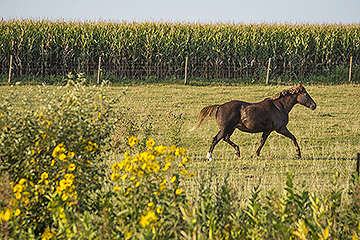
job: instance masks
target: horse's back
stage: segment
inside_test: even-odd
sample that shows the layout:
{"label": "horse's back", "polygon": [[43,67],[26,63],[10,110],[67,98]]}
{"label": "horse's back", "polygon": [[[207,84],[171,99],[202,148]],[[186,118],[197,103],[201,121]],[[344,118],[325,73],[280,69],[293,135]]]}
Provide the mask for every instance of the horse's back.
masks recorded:
{"label": "horse's back", "polygon": [[260,132],[278,129],[287,124],[288,120],[288,116],[284,112],[279,110],[271,99],[264,99],[266,100],[256,103],[252,104],[242,108],[241,113],[241,124],[247,129],[245,130],[238,128],[241,130],[251,132]]}

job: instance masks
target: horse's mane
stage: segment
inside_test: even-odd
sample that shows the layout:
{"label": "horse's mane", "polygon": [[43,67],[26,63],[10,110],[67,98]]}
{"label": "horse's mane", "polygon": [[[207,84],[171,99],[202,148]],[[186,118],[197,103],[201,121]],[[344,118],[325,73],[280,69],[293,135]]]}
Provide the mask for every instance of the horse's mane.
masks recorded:
{"label": "horse's mane", "polygon": [[302,91],[304,88],[300,83],[298,86],[289,88],[287,89],[285,89],[271,97],[267,98],[268,99],[272,100],[276,100],[286,96],[296,94]]}

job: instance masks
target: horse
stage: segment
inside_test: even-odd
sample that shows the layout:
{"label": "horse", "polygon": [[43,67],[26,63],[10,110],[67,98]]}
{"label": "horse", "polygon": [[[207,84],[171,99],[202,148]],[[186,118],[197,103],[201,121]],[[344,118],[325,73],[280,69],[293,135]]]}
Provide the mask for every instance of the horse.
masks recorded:
{"label": "horse", "polygon": [[251,103],[235,100],[219,105],[211,105],[203,108],[200,112],[196,125],[189,131],[193,131],[198,128],[206,118],[215,116],[219,129],[219,131],[212,141],[207,157],[209,161],[213,160],[212,154],[215,146],[222,139],[229,144],[235,149],[235,154],[240,158],[240,151],[238,146],[230,140],[230,138],[236,128],[244,132],[253,133],[257,133],[262,132],[260,143],[256,151],[256,156],[259,156],[262,148],[270,133],[274,131],[287,137],[292,140],[296,150],[297,156],[301,157],[300,149],[295,136],[288,130],[286,126],[289,120],[289,113],[294,105],[298,103],[312,110],[315,110],[317,105],[301,83],[298,86],[287,88],[271,97],[266,98],[262,101],[257,103]]}

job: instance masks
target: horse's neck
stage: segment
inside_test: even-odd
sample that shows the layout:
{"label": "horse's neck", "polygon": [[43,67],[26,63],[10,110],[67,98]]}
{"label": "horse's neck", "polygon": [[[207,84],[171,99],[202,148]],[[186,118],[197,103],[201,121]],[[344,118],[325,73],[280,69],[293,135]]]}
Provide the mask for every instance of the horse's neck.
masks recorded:
{"label": "horse's neck", "polygon": [[297,96],[296,94],[292,95],[288,95],[280,98],[274,101],[275,102],[280,106],[288,113],[290,112],[293,107],[297,102],[296,100]]}

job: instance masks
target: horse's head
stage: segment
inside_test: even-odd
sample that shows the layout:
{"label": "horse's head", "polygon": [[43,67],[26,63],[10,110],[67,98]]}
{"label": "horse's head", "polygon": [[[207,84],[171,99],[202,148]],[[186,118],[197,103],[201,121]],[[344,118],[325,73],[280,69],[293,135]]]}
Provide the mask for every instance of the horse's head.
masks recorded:
{"label": "horse's head", "polygon": [[299,84],[298,89],[299,87],[299,90],[297,98],[297,102],[304,106],[305,106],[311,109],[311,110],[315,110],[316,108],[316,104],[309,94],[307,92],[303,86],[301,85],[303,84]]}

